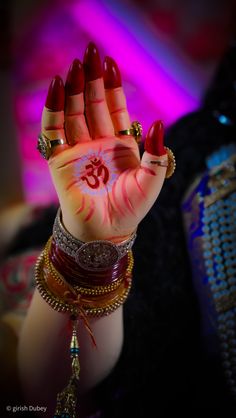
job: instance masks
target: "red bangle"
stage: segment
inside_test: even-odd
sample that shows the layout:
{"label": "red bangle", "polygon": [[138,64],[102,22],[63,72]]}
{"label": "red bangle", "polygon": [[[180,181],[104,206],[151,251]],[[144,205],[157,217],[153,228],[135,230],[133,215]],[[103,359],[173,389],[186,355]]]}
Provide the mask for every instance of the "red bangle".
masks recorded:
{"label": "red bangle", "polygon": [[120,259],[118,261],[113,267],[106,270],[105,271],[95,272],[84,269],[75,262],[74,258],[68,255],[59,248],[54,239],[52,239],[51,246],[49,254],[50,260],[53,265],[56,269],[65,279],[70,285],[75,286],[75,285],[80,286],[89,287],[91,286],[108,285],[115,282],[126,270],[128,265],[128,255],[126,254]]}

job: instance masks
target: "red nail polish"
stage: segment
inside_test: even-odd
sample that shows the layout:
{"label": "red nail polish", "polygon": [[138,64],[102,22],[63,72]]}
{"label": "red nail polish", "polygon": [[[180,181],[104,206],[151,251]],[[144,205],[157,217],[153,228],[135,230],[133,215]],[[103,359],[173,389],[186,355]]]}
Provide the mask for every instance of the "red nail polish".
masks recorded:
{"label": "red nail polish", "polygon": [[85,83],[83,66],[79,59],[75,59],[71,65],[68,73],[65,85],[66,94],[71,95],[79,94],[79,93],[83,92]]}
{"label": "red nail polish", "polygon": [[90,42],[85,52],[83,63],[84,65],[85,78],[87,82],[95,80],[102,77],[103,73],[102,69],[102,65],[99,53],[97,48],[95,44],[91,42]]}
{"label": "red nail polish", "polygon": [[120,72],[118,67],[116,63],[112,58],[107,56],[104,61],[103,67],[103,71],[104,83],[106,89],[110,89],[114,88],[121,87],[122,84]]}
{"label": "red nail polish", "polygon": [[64,89],[64,85],[62,80],[60,76],[56,75],[58,76],[55,76],[51,83],[49,87],[48,93],[46,101],[45,106],[52,111],[60,111],[64,110],[65,93]]}
{"label": "red nail polish", "polygon": [[145,150],[151,154],[153,155],[160,156],[166,154],[166,150],[165,150],[163,142],[164,138],[164,129],[163,122],[161,121],[157,121],[152,124],[152,125],[149,130],[146,137],[145,144]]}

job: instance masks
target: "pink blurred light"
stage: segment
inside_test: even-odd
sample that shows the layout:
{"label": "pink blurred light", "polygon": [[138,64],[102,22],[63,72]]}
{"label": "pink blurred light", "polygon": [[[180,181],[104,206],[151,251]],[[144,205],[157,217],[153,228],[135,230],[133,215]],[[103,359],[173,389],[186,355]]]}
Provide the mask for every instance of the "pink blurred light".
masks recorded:
{"label": "pink blurred light", "polygon": [[31,91],[27,91],[29,92],[16,96],[16,107],[19,123],[19,124],[23,126],[36,123],[40,123],[41,115],[45,101],[46,94],[47,92],[45,88],[38,90],[34,87]]}
{"label": "pink blurred light", "polygon": [[[102,49],[115,58],[121,70],[125,81],[124,86],[126,91],[131,117],[141,120],[145,130],[155,118],[162,118],[166,126],[198,106],[198,100],[186,81],[190,72],[184,74],[184,67],[177,65],[176,56],[173,51],[169,51],[169,55],[173,54],[172,58],[168,63],[165,44],[161,49],[157,42],[158,55],[151,52],[151,47],[155,49],[155,37],[151,46],[146,35],[148,30],[137,37],[137,27],[134,29],[135,15],[130,15],[130,19],[123,19],[121,12],[118,16],[117,10],[108,11],[106,1],[86,0],[75,1],[66,3],[66,13],[58,12],[45,19],[42,30],[38,34],[37,48],[33,48],[22,68],[25,78],[33,81],[37,80],[37,89],[31,89],[31,84],[17,96],[16,105],[21,136],[23,160],[25,160],[24,181],[28,201],[48,202],[57,198],[45,163],[41,162],[36,146],[36,140],[40,125],[41,113],[47,92],[45,86],[45,81],[59,72],[63,76],[69,67],[69,64],[74,57],[81,55],[88,38],[95,41]],[[63,21],[63,31],[58,32],[58,24]],[[146,36],[145,42],[141,41]],[[180,70],[182,77],[178,75]],[[130,20],[129,25],[126,20]]]}
{"label": "pink blurred light", "polygon": [[58,202],[58,198],[53,185],[51,179],[46,162],[38,163],[33,162],[24,165],[23,176],[23,181],[25,192],[25,196],[26,200],[30,203],[45,204],[49,204],[53,202]]}
{"label": "pink blurred light", "polygon": [[[190,111],[194,110],[198,105],[198,101],[188,93],[184,87],[180,85],[162,68],[155,62],[146,49],[141,46],[135,37],[131,33],[131,28],[127,28],[112,14],[107,11],[102,3],[92,0],[88,1],[82,0],[71,6],[71,12],[74,19],[89,35],[103,46],[106,51],[116,59],[122,72],[131,79],[133,83],[137,85],[139,90],[138,95],[145,94],[159,114],[161,110],[165,124],[173,123],[177,119]],[[175,68],[169,69],[168,72],[174,72]]]}

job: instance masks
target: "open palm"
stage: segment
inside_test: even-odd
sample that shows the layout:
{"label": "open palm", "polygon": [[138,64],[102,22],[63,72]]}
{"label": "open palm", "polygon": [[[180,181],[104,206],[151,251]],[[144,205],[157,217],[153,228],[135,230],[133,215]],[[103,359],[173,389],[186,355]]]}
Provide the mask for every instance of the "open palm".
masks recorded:
{"label": "open palm", "polygon": [[[42,124],[42,131],[50,139],[63,138],[67,141],[66,145],[55,147],[54,153],[49,160],[49,165],[52,177],[60,202],[64,224],[71,234],[84,241],[96,239],[106,239],[118,242],[128,237],[136,228],[138,224],[152,206],[160,191],[165,177],[166,168],[149,163],[158,156],[145,150],[141,161],[137,143],[132,136],[119,135],[119,131],[130,128],[130,120],[126,106],[126,100],[121,86],[105,89],[103,79],[100,77],[93,80],[87,80],[81,91],[74,94],[68,94],[68,88],[64,109],[50,109],[46,106],[43,111]],[[53,89],[57,88],[57,93],[64,88],[62,81],[58,76],[54,81]],[[84,71],[77,59],[72,66],[70,71]],[[165,153],[157,159],[168,160]]]}

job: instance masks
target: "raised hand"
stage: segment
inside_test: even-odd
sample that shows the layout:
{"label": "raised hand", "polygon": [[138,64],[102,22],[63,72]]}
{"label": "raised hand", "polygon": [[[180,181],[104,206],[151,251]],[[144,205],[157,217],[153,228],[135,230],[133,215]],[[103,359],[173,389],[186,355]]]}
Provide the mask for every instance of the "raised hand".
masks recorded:
{"label": "raised hand", "polygon": [[61,78],[56,75],[50,86],[42,117],[42,133],[50,140],[61,138],[66,144],[53,147],[53,152],[48,161],[51,174],[58,196],[61,207],[64,225],[71,234],[83,241],[88,241],[96,239],[104,239],[116,242],[122,241],[132,234],[138,224],[147,213],[158,196],[164,181],[166,173],[167,155],[163,143],[163,124],[159,121],[155,122],[149,130],[145,143],[145,151],[140,162],[139,148],[133,136],[119,134],[120,131],[129,129],[131,124],[126,105],[126,101],[121,82],[120,72],[113,58],[106,57],[102,66],[98,51],[94,44],[90,43],[85,53],[83,64],[78,60],[74,60],[68,74],[65,87]]}

